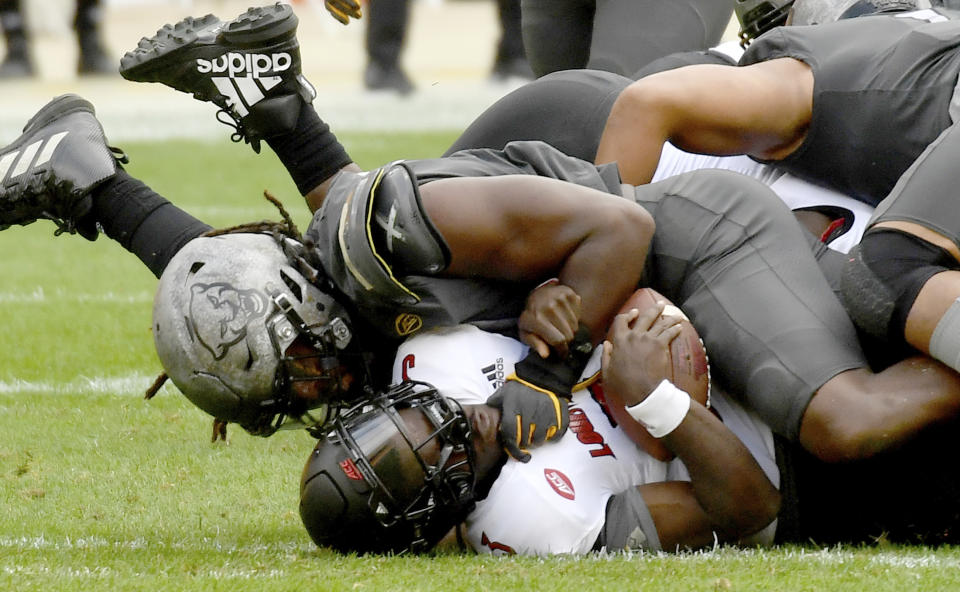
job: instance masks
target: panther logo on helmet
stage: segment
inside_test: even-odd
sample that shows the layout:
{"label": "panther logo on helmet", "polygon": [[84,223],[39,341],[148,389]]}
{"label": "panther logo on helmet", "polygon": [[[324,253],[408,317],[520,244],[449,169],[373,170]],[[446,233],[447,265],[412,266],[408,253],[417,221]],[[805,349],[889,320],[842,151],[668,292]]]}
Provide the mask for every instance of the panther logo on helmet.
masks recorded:
{"label": "panther logo on helmet", "polygon": [[269,302],[265,296],[256,290],[240,290],[229,284],[223,283],[214,284],[195,284],[191,286],[190,313],[189,319],[200,343],[218,360],[223,359],[231,347],[244,339],[247,334],[247,325],[253,320],[266,314]]}
{"label": "panther logo on helmet", "polygon": [[335,415],[335,410],[368,380],[364,358],[354,342],[349,314],[339,302],[312,282],[324,277],[322,270],[312,268],[299,254],[303,252],[302,244],[284,235],[244,232],[194,238],[171,259],[161,276],[154,301],[153,328],[157,353],[168,377],[189,400],[221,422],[236,422],[253,434],[266,436],[285,428],[319,429]]}

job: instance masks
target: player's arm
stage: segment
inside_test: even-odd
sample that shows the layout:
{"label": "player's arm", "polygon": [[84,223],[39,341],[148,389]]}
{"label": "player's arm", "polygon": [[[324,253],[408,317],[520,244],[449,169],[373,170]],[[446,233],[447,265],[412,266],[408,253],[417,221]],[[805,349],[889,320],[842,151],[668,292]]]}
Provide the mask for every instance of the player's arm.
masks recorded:
{"label": "player's arm", "polygon": [[569,309],[580,314],[576,320],[562,313],[552,319],[525,320],[525,342],[534,347],[555,338],[542,324],[558,323],[552,327],[561,333],[577,328],[566,358],[554,354],[545,360],[536,350],[515,365],[515,371],[486,402],[502,410],[501,441],[511,456],[526,463],[530,458],[529,449],[564,434],[569,422],[568,400],[590,351],[619,306],[638,285],[654,229],[652,217],[635,202],[589,188],[544,177],[517,175],[496,177],[443,179],[421,186],[422,204],[448,245],[452,256],[447,275],[537,282],[554,277],[580,300]]}
{"label": "player's arm", "polygon": [[695,548],[713,544],[715,534],[720,541],[735,542],[761,530],[776,518],[780,502],[779,493],[741,441],[707,409],[699,405],[691,405],[688,414],[677,428],[662,440],[684,463],[690,473],[691,481],[657,483],[642,485],[639,490],[649,509],[663,548],[669,550],[680,548]]}
{"label": "player's arm", "polygon": [[362,169],[356,164],[352,162],[337,171],[307,193],[304,198],[311,212],[315,212],[321,207],[326,196],[329,188],[335,178],[340,171],[355,172],[362,172]]}
{"label": "player's arm", "polygon": [[807,64],[791,58],[782,58],[746,66],[694,65],[658,73],[638,80],[624,90],[613,106],[601,138],[596,158],[597,163],[617,162],[624,181],[635,185],[649,182],[656,168],[663,143],[668,141],[688,152],[722,155],[747,154],[765,159],[781,159],[799,146],[805,135],[812,114],[813,75]]}
{"label": "player's arm", "polygon": [[651,518],[662,549],[695,548],[714,543],[714,534],[722,541],[736,541],[763,529],[776,517],[780,502],[779,494],[748,450],[732,432],[704,406],[688,404],[690,397],[663,379],[669,375],[670,362],[669,343],[679,332],[679,319],[671,316],[657,316],[661,310],[653,309],[640,314],[635,310],[617,316],[614,320],[608,342],[604,344],[603,377],[606,384],[621,395],[630,412],[683,461],[691,477],[690,482],[667,482],[641,485],[637,490],[615,496],[608,505],[606,534],[608,549],[626,545],[632,524],[648,531]]}
{"label": "player's arm", "polygon": [[538,282],[555,277],[579,296],[580,322],[588,327],[594,342],[598,342],[619,307],[635,289],[640,278],[654,229],[654,222],[649,213],[633,201],[585,187],[548,178],[528,175],[442,179],[421,186],[423,206],[450,248],[451,262],[445,273],[454,276]]}

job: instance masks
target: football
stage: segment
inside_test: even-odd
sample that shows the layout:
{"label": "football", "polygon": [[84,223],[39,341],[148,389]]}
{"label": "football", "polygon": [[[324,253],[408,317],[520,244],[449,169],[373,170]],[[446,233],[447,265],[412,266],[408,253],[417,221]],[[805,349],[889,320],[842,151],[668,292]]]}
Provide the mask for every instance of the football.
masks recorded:
{"label": "football", "polygon": [[[683,312],[666,298],[651,288],[641,288],[632,294],[618,312],[623,313],[635,308],[642,312],[656,306],[658,300],[667,303],[662,315],[674,315],[682,318],[680,335],[671,342],[670,350],[672,362],[672,383],[689,394],[692,399],[705,406],[709,406],[710,375],[707,353],[697,331]],[[626,411],[622,398],[616,393],[604,388],[604,396],[609,413],[625,433],[644,450],[659,460],[670,461],[674,455],[659,440],[650,435],[648,431]]]}

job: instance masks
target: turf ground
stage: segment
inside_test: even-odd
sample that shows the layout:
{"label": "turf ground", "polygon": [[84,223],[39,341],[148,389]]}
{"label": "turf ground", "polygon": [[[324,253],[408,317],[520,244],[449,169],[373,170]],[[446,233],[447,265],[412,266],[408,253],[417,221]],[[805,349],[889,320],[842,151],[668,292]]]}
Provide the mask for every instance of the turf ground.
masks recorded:
{"label": "turf ground", "polygon": [[[227,590],[234,591],[339,590],[551,590],[559,587],[583,590],[943,590],[960,588],[960,549],[878,545],[824,549],[796,546],[766,551],[721,549],[677,556],[644,555],[538,559],[442,556],[415,558],[360,558],[339,556],[311,545],[297,514],[298,475],[313,443],[307,434],[284,433],[262,440],[232,428],[228,443],[209,443],[210,421],[168,385],[149,403],[141,395],[160,369],[152,349],[150,311],[155,279],[131,256],[103,236],[93,244],[75,236],[52,237],[53,224],[41,222],[0,232],[0,480],[0,590]],[[257,157],[245,146],[181,141],[124,145],[133,160],[127,169],[186,209],[219,226],[277,216],[260,192],[267,188],[288,205],[295,219],[305,226],[309,214],[279,163],[269,152]],[[437,155],[454,134],[436,132],[419,134],[349,134],[341,137],[362,166],[372,166],[402,154],[411,157]]]}

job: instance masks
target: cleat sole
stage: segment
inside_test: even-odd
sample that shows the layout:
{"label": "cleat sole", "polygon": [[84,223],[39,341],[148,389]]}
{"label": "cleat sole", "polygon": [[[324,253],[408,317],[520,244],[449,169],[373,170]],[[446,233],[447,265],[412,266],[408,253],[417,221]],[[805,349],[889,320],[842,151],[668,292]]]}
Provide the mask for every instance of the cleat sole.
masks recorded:
{"label": "cleat sole", "polygon": [[[272,6],[251,8],[231,21],[224,23],[211,14],[198,18],[188,17],[173,25],[164,25],[153,37],[141,39],[137,48],[127,53],[121,58],[120,73],[125,79],[138,82],[160,82],[169,84],[169,70],[179,66],[170,64],[178,60],[175,56],[195,49],[200,56],[205,49],[215,47],[220,39],[233,48],[241,50],[258,46],[267,41],[280,42],[295,37],[298,19],[290,6],[285,4],[277,4]],[[187,67],[185,58],[179,67]],[[167,74],[161,80],[160,73]]]}
{"label": "cleat sole", "polygon": [[271,39],[288,37],[295,33],[298,23],[298,18],[289,5],[281,4],[276,4],[272,6],[250,8],[244,13],[226,24],[223,31],[224,40],[241,45],[248,44],[258,44]]}
{"label": "cleat sole", "polygon": [[125,79],[138,82],[157,82],[156,73],[169,68],[168,64],[161,63],[162,59],[192,48],[202,36],[209,36],[223,24],[216,16],[210,14],[200,18],[188,17],[173,25],[164,25],[153,37],[141,39],[137,48],[127,53],[121,58],[120,73]]}

